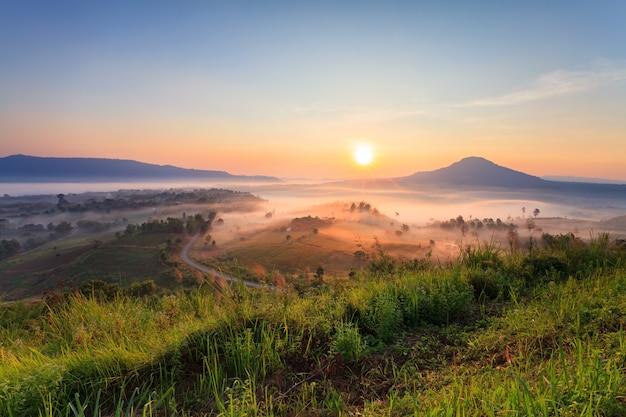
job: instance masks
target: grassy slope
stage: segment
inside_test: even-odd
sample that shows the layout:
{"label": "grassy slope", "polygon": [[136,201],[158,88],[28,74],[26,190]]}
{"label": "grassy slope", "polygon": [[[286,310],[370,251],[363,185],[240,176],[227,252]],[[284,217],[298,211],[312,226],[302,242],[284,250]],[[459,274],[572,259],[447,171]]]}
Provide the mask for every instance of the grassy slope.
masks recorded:
{"label": "grassy slope", "polygon": [[201,290],[190,295],[143,299],[124,298],[109,303],[77,297],[67,304],[44,308],[19,304],[1,311],[0,415],[78,415],[82,403],[88,415],[130,415],[131,411],[146,415],[434,415],[587,415],[624,416],[626,341],[622,327],[626,316],[626,273],[623,250],[600,238],[589,246],[573,243],[532,255],[502,255],[493,247],[479,248],[448,268],[410,271],[392,262],[391,274],[364,272],[356,280],[310,289],[304,293],[248,290],[240,287],[216,293]]}
{"label": "grassy slope", "polygon": [[187,236],[164,233],[146,233],[115,239],[110,238],[96,245],[94,240],[81,237],[71,240],[53,248],[39,248],[11,259],[2,263],[2,283],[3,299],[16,300],[32,297],[39,298],[47,290],[63,290],[72,285],[77,285],[86,280],[99,280],[127,287],[130,283],[151,279],[161,286],[171,288],[173,284],[173,268],[165,264],[160,257],[160,247],[164,246],[168,238],[172,241]]}

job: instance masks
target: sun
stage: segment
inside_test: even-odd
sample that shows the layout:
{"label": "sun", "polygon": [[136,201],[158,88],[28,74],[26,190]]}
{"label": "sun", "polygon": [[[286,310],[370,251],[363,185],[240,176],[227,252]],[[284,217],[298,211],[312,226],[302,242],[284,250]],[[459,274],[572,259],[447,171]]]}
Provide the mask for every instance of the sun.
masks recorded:
{"label": "sun", "polygon": [[374,156],[373,151],[371,146],[366,144],[360,144],[355,148],[354,155],[354,159],[357,164],[365,166],[370,164],[373,160]]}

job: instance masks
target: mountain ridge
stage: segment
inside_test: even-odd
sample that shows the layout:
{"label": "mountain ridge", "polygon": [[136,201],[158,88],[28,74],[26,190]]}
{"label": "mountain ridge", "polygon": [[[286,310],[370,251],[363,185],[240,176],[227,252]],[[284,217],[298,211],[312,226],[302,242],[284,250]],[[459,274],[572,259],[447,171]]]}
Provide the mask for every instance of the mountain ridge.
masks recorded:
{"label": "mountain ridge", "polygon": [[178,179],[204,179],[238,181],[247,181],[277,182],[281,181],[275,177],[258,175],[254,176],[234,175],[225,171],[188,169],[167,165],[150,164],[133,160],[100,158],[70,157],[39,157],[20,154],[0,158],[0,182],[22,182],[83,181],[140,180]]}
{"label": "mountain ridge", "polygon": [[394,179],[397,183],[406,187],[427,187],[504,190],[509,191],[531,191],[548,195],[575,196],[583,196],[587,198],[607,198],[613,200],[626,200],[626,184],[551,181],[498,165],[484,158],[472,156],[464,158],[446,167],[431,171],[417,172],[411,175]]}

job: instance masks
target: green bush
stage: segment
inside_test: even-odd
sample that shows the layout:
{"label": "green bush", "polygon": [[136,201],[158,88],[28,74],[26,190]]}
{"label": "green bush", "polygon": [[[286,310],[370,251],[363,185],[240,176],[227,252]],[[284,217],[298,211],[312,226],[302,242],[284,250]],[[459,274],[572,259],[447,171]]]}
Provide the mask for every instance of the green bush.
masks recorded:
{"label": "green bush", "polygon": [[470,269],[465,272],[466,279],[472,287],[475,299],[480,302],[487,300],[508,299],[510,295],[511,284],[510,279],[503,271],[491,269],[482,270],[480,269]]}
{"label": "green bush", "polygon": [[558,258],[543,252],[530,255],[522,260],[520,272],[527,285],[532,286],[550,281],[554,281],[555,282],[567,279],[569,268],[567,264]]}

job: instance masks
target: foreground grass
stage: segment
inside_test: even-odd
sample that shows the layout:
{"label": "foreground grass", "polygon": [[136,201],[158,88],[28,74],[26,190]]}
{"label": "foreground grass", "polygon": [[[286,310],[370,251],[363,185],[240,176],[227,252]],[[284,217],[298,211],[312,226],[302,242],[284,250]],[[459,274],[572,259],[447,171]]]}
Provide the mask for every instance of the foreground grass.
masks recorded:
{"label": "foreground grass", "polygon": [[296,291],[256,291],[237,286],[216,291],[203,287],[191,294],[137,299],[119,298],[109,302],[77,295],[55,306],[13,304],[0,312],[0,414],[10,416],[205,416],[359,415],[376,416],[492,416],[511,415],[616,416],[626,414],[626,339],[622,328],[626,314],[626,270],[623,266],[623,251],[602,238],[583,246],[576,242],[528,255],[503,254],[493,244],[467,250],[457,264],[445,266],[403,263],[383,256],[352,281]]}

